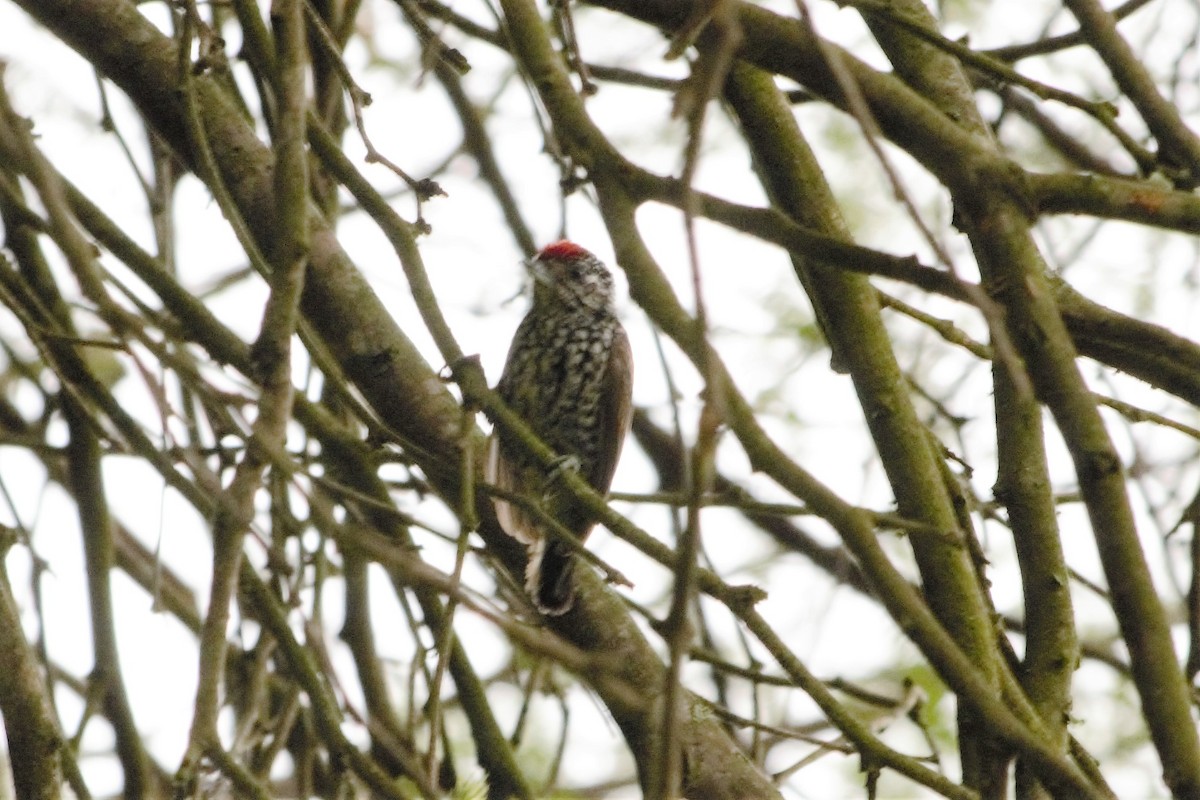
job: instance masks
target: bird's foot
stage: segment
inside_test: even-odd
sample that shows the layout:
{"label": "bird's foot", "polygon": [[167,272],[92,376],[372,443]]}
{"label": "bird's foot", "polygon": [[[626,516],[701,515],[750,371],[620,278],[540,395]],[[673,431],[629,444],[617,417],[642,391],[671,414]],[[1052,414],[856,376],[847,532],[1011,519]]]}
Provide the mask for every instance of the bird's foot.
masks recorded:
{"label": "bird's foot", "polygon": [[551,464],[543,483],[543,491],[548,492],[555,484],[561,480],[565,473],[570,472],[578,473],[582,466],[579,458],[574,455],[565,455],[557,457]]}

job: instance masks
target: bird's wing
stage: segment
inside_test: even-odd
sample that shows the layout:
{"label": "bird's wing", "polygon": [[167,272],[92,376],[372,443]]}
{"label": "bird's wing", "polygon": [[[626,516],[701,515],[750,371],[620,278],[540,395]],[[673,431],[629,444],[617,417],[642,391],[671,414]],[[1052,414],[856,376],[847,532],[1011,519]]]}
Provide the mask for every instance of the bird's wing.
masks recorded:
{"label": "bird's wing", "polygon": [[602,382],[601,399],[599,408],[601,443],[599,456],[591,466],[586,480],[601,494],[606,494],[609,490],[625,437],[629,429],[632,415],[632,397],[633,363],[630,345],[624,329],[618,324],[611,347],[609,360]]}
{"label": "bird's wing", "polygon": [[[485,465],[485,479],[498,488],[516,494],[521,494],[527,492],[517,468],[501,453],[500,436],[498,430],[492,434],[489,442],[488,455]],[[540,534],[527,514],[518,506],[500,498],[492,498],[499,524],[506,533],[521,542],[528,545],[540,538]]]}

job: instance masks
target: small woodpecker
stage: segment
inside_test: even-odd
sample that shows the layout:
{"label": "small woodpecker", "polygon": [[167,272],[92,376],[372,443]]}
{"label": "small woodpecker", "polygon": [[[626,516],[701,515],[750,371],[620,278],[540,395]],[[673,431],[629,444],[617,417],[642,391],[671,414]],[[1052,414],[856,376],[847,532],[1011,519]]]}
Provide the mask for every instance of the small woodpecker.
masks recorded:
{"label": "small woodpecker", "polygon": [[[529,264],[534,280],[533,304],[514,335],[497,393],[565,463],[570,462],[599,494],[607,494],[631,418],[632,357],[627,337],[613,310],[613,277],[601,261],[585,249],[567,240],[546,246]],[[560,616],[572,607],[575,591],[573,572],[575,556],[568,545],[542,530],[543,526],[517,505],[497,499],[494,503],[501,528],[528,547],[526,588],[539,612]],[[553,480],[554,472],[538,466],[522,455],[518,443],[499,429],[490,442],[486,473],[488,480],[499,488],[539,500],[546,511],[582,542],[597,521]]]}

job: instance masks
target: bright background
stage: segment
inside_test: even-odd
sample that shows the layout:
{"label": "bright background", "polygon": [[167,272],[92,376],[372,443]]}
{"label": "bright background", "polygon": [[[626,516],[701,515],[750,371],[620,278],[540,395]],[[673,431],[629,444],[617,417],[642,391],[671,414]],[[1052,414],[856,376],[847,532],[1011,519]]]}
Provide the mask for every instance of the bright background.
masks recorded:
{"label": "bright background", "polygon": [[[458,120],[435,80],[421,75],[415,41],[391,4],[368,1],[346,59],[357,80],[375,98],[365,119],[376,146],[413,175],[435,174],[448,195],[424,206],[432,231],[420,244],[443,310],[465,351],[480,353],[490,379],[498,377],[510,336],[524,311],[522,258],[470,156],[460,152]],[[832,372],[785,253],[713,225],[700,223],[699,250],[713,340],[766,426],[792,457],[853,503],[887,511],[893,504],[848,378]],[[876,605],[774,545],[728,509],[705,511],[704,550],[726,582],[755,582],[770,593],[760,609],[814,672],[892,693],[921,660]],[[145,247],[152,248],[143,196],[114,136],[101,131],[96,78],[88,66],[11,4],[0,2],[0,56],[8,62],[6,81],[18,110],[34,120],[40,148]],[[1085,296],[1198,339],[1196,240],[1123,224],[1050,217],[1038,225],[1043,252]],[[498,159],[540,244],[567,234],[613,263],[598,212],[582,192],[562,203],[556,167],[545,155],[527,94],[503,55],[448,28],[442,35],[473,64],[463,84],[479,105],[491,104],[488,124]],[[0,444],[0,523],[26,526],[49,570],[42,578],[44,633],[50,658],[69,674],[84,678],[92,668],[83,562],[74,505],[22,448]],[[118,573],[113,585],[124,669],[135,714],[159,763],[173,771],[186,743],[196,680],[195,639],[175,621],[151,610],[151,597]],[[975,468],[969,482],[977,495],[989,499],[995,475],[989,369],[903,317],[886,311],[903,367],[963,424],[953,432],[928,401],[917,401],[947,445]],[[1163,540],[1198,484],[1195,439],[1109,414],[1112,435],[1128,464],[1148,467],[1130,486],[1152,567],[1166,594],[1186,588],[1186,535]],[[797,110],[859,243],[898,254],[929,255],[852,121],[815,102]],[[103,462],[115,515],[193,587],[205,608],[210,554],[206,523],[138,460],[112,456]],[[1086,661],[1076,679],[1075,733],[1093,752],[1113,754],[1104,771],[1122,797],[1151,797],[1160,768],[1136,729],[1136,694],[1109,669]],[[678,173],[685,136],[664,92],[604,83],[587,108],[613,142],[637,162],[659,173]],[[638,362],[634,401],[666,426],[672,421],[667,372],[676,384],[684,432],[694,431],[700,381],[671,343],[655,335],[642,311],[624,300],[620,307]],[[212,287],[245,261],[214,203],[196,179],[184,178],[178,196],[179,274],[185,287]],[[339,223],[341,242],[435,369],[441,362],[421,324],[393,251],[367,216],[351,210]],[[1029,2],[1015,15],[1011,4],[952,4],[944,32],[982,49],[1074,29],[1054,2]],[[570,694],[572,733],[563,770],[567,786],[589,786],[632,769],[623,742],[597,702],[580,688]],[[594,8],[575,8],[585,58],[679,79],[685,65],[661,60],[666,45],[658,33]],[[1160,2],[1121,26],[1155,69],[1196,75],[1196,7],[1186,2]],[[711,107],[698,186],[740,203],[764,203],[736,131],[716,105]],[[965,278],[977,276],[968,249],[951,227],[947,197],[906,155],[888,149],[924,219],[942,238]],[[664,613],[670,585],[666,571],[603,530],[588,545],[635,582],[630,597]],[[1023,73],[1088,96],[1115,97],[1107,72],[1080,50],[1021,62]],[[644,236],[686,304],[692,303],[680,213],[653,207],[639,217]],[[803,768],[783,785],[788,798],[861,797],[857,760],[833,754]],[[1196,410],[1087,362],[1082,367],[1095,389],[1196,426]],[[1021,617],[1020,587],[1007,531],[981,524],[998,609]],[[256,334],[265,290],[253,279],[210,295],[211,310],[247,340]],[[499,672],[512,656],[507,642],[490,624],[463,611],[457,625],[481,675]],[[884,65],[854,11],[813,3],[818,30],[880,67]],[[1083,577],[1104,585],[1083,509],[1065,504],[1060,520],[1070,565]],[[98,792],[120,790],[109,730],[99,721],[85,730],[81,763]],[[878,285],[984,340],[987,332],[970,309],[879,280]],[[820,714],[801,692],[762,692],[765,721],[783,725],[817,720]],[[1116,626],[1107,604],[1075,586],[1080,633],[1086,641],[1110,642]],[[719,468],[766,500],[787,500],[769,481],[751,474],[739,447],[727,440],[720,450]],[[614,483],[614,491],[653,491],[654,474],[636,446],[629,446]],[[1029,167],[1056,168],[1027,128],[1013,120],[999,134]],[[127,370],[117,396],[154,433],[158,413],[137,375]],[[143,171],[149,166],[136,119],[121,93],[108,86],[107,100]],[[325,593],[327,643],[356,702],[350,660],[336,637],[341,621],[337,592]],[[548,760],[561,724],[555,700],[543,699],[536,710],[546,718],[542,741],[527,740],[522,757]],[[617,502],[617,509],[669,544],[673,538],[663,506]],[[8,555],[9,569],[35,635],[29,550],[17,546]],[[376,633],[401,687],[413,656],[409,639]],[[384,168],[359,166],[409,219],[414,201]],[[1116,151],[1077,112],[1047,104],[1046,110],[1106,152]],[[434,500],[405,510],[451,537],[458,523]],[[1051,458],[1057,488],[1068,492],[1076,485],[1066,453],[1051,432]],[[381,581],[375,619],[382,630],[401,623],[391,590]],[[901,721],[883,738],[913,753],[927,748],[915,727]],[[454,548],[430,535],[421,541],[428,561],[449,570]],[[492,695],[502,721],[515,715],[522,698],[503,683]],[[1176,100],[1198,128],[1196,81],[1180,80]],[[732,655],[743,649],[734,627],[713,607],[714,628]],[[0,337],[19,350],[27,343],[15,318],[0,309]],[[778,750],[767,767],[780,771],[813,749],[801,744]],[[461,0],[454,9],[489,26],[494,20],[484,4]],[[79,719],[81,703],[63,688],[56,694],[65,720]],[[912,784],[888,775],[880,796],[915,796]],[[799,518],[795,522],[832,545],[837,539],[819,519]],[[470,560],[467,583],[487,593],[492,578]],[[692,669],[690,687],[710,693],[704,671]],[[933,717],[952,721],[952,701],[942,697]],[[361,164],[362,145],[351,131],[345,149]],[[146,4],[143,11],[168,28],[160,5]],[[953,749],[942,740],[940,754],[955,775]],[[985,113],[996,113],[994,98],[980,94]],[[1136,113],[1121,119],[1138,135]],[[15,403],[39,402],[18,389]],[[764,3],[792,15],[793,4]]]}

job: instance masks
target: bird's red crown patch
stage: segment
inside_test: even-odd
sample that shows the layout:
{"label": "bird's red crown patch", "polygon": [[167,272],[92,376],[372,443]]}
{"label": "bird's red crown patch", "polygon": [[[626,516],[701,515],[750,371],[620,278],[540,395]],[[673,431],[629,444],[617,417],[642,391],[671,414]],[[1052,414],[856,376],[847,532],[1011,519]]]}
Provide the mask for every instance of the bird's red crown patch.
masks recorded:
{"label": "bird's red crown patch", "polygon": [[568,240],[563,240],[547,245],[539,254],[539,259],[546,259],[569,260],[589,255],[588,251],[575,243]]}

